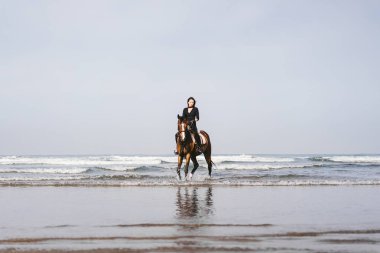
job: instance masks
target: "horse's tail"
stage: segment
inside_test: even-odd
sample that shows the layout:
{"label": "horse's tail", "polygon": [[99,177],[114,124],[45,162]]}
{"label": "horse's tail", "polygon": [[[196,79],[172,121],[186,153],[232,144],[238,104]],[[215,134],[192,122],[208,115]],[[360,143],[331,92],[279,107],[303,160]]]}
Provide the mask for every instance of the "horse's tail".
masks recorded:
{"label": "horse's tail", "polygon": [[215,163],[211,160],[211,162],[216,168],[217,169],[218,169]]}

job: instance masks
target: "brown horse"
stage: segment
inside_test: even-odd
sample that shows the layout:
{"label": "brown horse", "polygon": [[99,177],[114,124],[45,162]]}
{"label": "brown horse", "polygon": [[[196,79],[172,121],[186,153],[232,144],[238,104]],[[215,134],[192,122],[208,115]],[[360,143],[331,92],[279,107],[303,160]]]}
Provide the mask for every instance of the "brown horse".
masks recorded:
{"label": "brown horse", "polygon": [[[189,123],[187,119],[182,117],[178,115],[178,132],[176,135],[177,148],[178,158],[178,162],[177,173],[180,180],[181,176],[180,169],[182,164],[183,158],[186,158],[186,163],[184,168],[185,176],[186,180],[187,178],[188,170],[190,159],[193,163],[194,167],[189,176],[190,180],[199,166],[196,157],[201,154],[196,152],[196,145],[192,137],[191,138],[191,133],[188,126]],[[212,165],[213,163],[211,159],[211,144],[209,135],[205,131],[201,130],[200,133],[201,140],[204,136],[205,143],[202,142],[201,148],[205,158],[208,165],[208,169],[209,175],[211,178]]]}

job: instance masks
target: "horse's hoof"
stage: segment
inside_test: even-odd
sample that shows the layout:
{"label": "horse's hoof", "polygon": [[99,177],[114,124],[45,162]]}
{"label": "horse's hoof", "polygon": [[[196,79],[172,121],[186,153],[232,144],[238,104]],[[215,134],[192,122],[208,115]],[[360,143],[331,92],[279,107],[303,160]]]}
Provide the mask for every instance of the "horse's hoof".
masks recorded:
{"label": "horse's hoof", "polygon": [[191,172],[189,175],[189,180],[192,180],[193,174]]}
{"label": "horse's hoof", "polygon": [[181,176],[179,174],[177,177],[178,182],[179,181],[181,181]]}

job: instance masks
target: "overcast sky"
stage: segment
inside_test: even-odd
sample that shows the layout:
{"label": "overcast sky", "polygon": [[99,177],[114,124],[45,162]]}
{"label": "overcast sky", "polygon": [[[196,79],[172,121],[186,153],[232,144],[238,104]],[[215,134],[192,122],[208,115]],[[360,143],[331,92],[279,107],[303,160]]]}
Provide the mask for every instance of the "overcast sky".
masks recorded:
{"label": "overcast sky", "polygon": [[256,154],[274,153],[291,154],[320,153],[380,153],[380,1],[347,0],[251,1],[177,1],[77,1],[36,1],[0,0],[0,155],[53,154],[171,154],[174,148],[174,135],[177,129],[177,114],[183,111],[189,96],[195,96],[200,113],[198,128],[210,133],[214,154]]}

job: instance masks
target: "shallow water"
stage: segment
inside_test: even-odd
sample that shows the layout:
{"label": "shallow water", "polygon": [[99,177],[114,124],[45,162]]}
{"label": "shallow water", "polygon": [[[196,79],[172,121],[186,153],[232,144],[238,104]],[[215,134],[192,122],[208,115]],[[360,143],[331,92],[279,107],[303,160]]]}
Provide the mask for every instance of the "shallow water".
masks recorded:
{"label": "shallow water", "polygon": [[0,249],[79,249],[114,248],[151,250],[159,252],[243,252],[247,251],[266,252],[380,252],[380,205],[378,199],[380,186],[270,186],[259,187],[247,186],[240,187],[211,185],[200,187],[189,186],[111,187],[14,187],[0,187]]}
{"label": "shallow water", "polygon": [[[125,156],[119,155],[97,156],[0,156],[0,185],[7,186],[12,185],[16,186],[29,185],[48,185],[59,186],[63,185],[90,186],[114,186],[137,185],[153,186],[186,185],[239,185],[268,186],[279,185],[285,186],[306,185],[380,185],[380,155],[321,155],[216,155],[212,157],[214,163],[211,182],[208,177],[207,165],[203,156],[199,156],[200,167],[195,173],[191,183],[177,180],[176,172],[177,162],[177,156]],[[191,163],[190,171],[194,168]]]}

